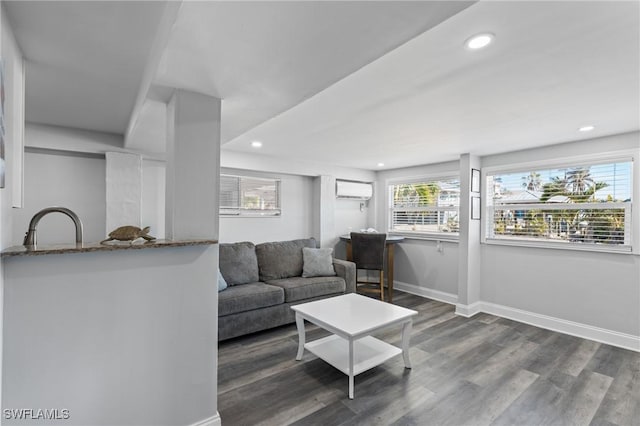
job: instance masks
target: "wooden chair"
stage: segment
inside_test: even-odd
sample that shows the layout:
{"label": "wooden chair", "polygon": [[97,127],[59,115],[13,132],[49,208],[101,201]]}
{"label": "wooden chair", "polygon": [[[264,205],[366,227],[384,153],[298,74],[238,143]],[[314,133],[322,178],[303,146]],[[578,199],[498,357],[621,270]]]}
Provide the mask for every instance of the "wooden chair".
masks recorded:
{"label": "wooden chair", "polygon": [[[356,265],[356,292],[359,289],[367,293],[379,294],[380,300],[384,301],[384,253],[386,241],[386,234],[374,233],[359,233],[351,232],[352,260]],[[369,281],[358,281],[358,270],[374,270],[379,272],[379,288],[377,283],[373,283]]]}

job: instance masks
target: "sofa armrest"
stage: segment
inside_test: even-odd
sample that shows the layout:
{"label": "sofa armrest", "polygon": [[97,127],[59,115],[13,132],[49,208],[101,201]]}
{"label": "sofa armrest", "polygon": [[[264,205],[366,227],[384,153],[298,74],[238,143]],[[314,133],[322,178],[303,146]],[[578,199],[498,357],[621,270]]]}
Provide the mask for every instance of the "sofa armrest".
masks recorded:
{"label": "sofa armrest", "polygon": [[333,260],[333,264],[336,274],[344,279],[346,284],[345,293],[354,293],[356,289],[356,270],[355,263],[352,262],[334,258]]}

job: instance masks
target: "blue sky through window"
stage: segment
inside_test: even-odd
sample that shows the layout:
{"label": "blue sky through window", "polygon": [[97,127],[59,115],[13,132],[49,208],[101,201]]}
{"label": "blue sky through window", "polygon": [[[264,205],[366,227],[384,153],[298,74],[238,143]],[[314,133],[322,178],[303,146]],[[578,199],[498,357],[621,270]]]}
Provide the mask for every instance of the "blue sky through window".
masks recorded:
{"label": "blue sky through window", "polygon": [[[591,179],[595,182],[602,182],[608,184],[605,188],[598,190],[595,195],[596,200],[602,201],[606,201],[609,195],[616,201],[622,201],[631,199],[632,162],[618,162],[616,163],[601,164],[586,166],[578,166],[554,169],[535,170],[533,173],[539,174],[539,183],[538,190],[542,192],[544,184],[552,182],[554,178],[564,179],[569,171],[579,168],[589,169]],[[503,193],[515,193],[526,190],[527,184],[530,180],[530,172],[517,172],[519,173],[499,174],[494,177],[499,178],[501,191]]]}

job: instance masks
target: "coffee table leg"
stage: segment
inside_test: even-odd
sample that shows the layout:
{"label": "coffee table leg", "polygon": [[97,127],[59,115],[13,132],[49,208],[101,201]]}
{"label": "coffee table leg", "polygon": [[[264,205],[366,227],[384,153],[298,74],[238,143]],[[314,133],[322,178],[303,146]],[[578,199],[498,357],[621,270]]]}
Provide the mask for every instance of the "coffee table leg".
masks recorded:
{"label": "coffee table leg", "polygon": [[352,339],[349,339],[349,399],[354,399],[354,343]]}
{"label": "coffee table leg", "polygon": [[296,360],[301,360],[303,355],[305,342],[305,332],[304,319],[300,314],[296,312],[296,322],[299,338],[298,352],[297,353]]}
{"label": "coffee table leg", "polygon": [[405,366],[405,368],[411,368],[411,365],[409,357],[409,352],[410,340],[412,328],[412,319],[404,323],[402,331],[402,345],[403,355]]}

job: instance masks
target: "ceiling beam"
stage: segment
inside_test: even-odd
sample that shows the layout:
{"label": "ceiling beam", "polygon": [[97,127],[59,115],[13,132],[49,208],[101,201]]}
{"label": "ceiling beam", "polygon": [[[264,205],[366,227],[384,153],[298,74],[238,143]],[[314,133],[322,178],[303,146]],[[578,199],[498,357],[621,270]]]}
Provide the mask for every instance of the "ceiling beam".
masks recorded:
{"label": "ceiling beam", "polygon": [[142,79],[135,102],[124,137],[124,147],[129,148],[131,141],[131,137],[136,126],[143,106],[150,90],[165,49],[167,45],[180,11],[183,1],[166,1],[165,8],[157,32],[146,63]]}

